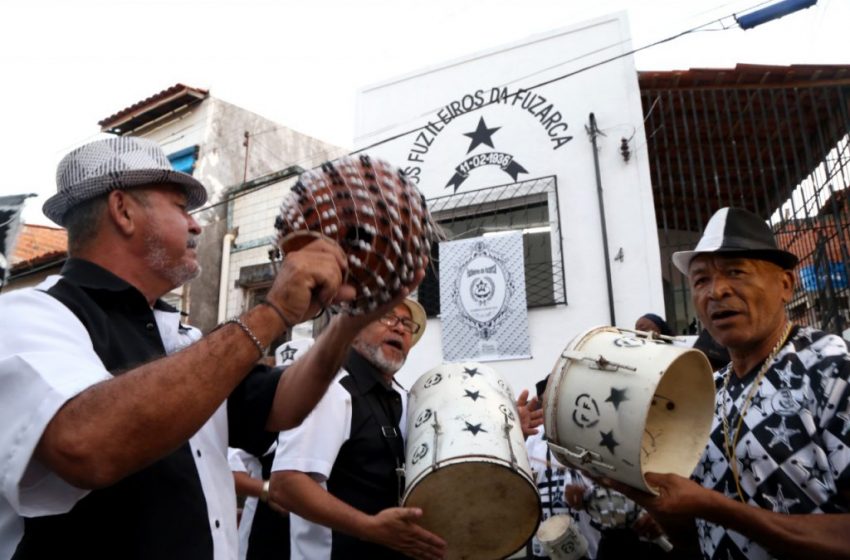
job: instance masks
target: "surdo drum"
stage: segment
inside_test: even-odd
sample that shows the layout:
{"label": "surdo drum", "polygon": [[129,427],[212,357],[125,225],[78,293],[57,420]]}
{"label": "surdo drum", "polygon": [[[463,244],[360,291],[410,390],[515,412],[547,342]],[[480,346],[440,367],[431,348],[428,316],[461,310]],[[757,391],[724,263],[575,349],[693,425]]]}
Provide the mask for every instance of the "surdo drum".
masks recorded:
{"label": "surdo drum", "polygon": [[586,540],[576,527],[571,516],[560,514],[549,518],[541,524],[537,531],[536,536],[541,546],[548,557],[554,560],[577,560],[583,558],[587,551],[588,545]]}
{"label": "surdo drum", "polygon": [[580,334],[569,343],[554,367],[544,397],[544,426],[553,454],[564,464],[571,464],[654,494],[644,478],[646,472],[674,473],[689,478],[701,456],[708,438],[713,417],[714,389],[712,370],[706,357],[697,350],[674,346],[670,337],[657,337],[641,332],[608,327],[598,327]]}
{"label": "surdo drum", "polygon": [[402,505],[422,508],[424,513],[420,525],[447,540],[449,558],[490,560],[507,556],[520,548],[535,533],[541,514],[540,502],[529,463],[513,394],[497,371],[478,363],[443,364],[422,375],[409,391],[405,472],[407,482]]}
{"label": "surdo drum", "polygon": [[430,252],[430,245],[435,236],[435,227],[422,195],[400,170],[383,161],[363,155],[357,157],[344,157],[302,174],[283,202],[274,226],[278,231],[278,244],[284,254],[296,250],[318,237],[326,237],[340,245],[348,260],[347,282],[357,289],[357,296],[353,301],[333,307],[351,314],[360,314],[388,301],[404,287],[412,285],[416,269],[423,267]]}

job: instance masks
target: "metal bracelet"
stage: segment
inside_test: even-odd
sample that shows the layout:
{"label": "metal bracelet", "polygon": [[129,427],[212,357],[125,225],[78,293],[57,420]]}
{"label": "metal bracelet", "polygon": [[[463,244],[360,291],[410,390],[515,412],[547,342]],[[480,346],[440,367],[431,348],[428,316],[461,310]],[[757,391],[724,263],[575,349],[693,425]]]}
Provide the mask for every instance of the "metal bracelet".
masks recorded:
{"label": "metal bracelet", "polygon": [[286,318],[282,310],[276,305],[268,300],[267,298],[263,298],[259,303],[259,305],[264,305],[270,307],[279,317],[283,323],[286,331],[290,331],[292,329],[293,325],[290,324]]}
{"label": "metal bracelet", "polygon": [[255,345],[259,353],[259,358],[263,358],[265,354],[265,348],[260,341],[247,325],[238,318],[231,318],[224,324],[230,324],[230,323],[238,325],[242,330],[251,340]]}

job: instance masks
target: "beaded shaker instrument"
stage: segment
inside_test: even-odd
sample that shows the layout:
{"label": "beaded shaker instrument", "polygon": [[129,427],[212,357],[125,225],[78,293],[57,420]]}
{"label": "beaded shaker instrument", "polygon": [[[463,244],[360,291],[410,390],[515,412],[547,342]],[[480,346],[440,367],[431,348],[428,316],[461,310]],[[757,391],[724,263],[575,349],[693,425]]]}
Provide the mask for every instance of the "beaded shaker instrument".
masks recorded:
{"label": "beaded shaker instrument", "polygon": [[358,291],[354,300],[331,306],[333,310],[356,315],[364,313],[393,298],[404,287],[412,287],[416,269],[422,268],[430,254],[431,243],[436,237],[436,228],[422,195],[400,170],[381,160],[362,155],[357,157],[347,156],[303,173],[283,201],[275,226],[278,231],[278,244],[284,254],[298,249],[318,237],[330,238],[341,247],[348,261],[347,282]]}

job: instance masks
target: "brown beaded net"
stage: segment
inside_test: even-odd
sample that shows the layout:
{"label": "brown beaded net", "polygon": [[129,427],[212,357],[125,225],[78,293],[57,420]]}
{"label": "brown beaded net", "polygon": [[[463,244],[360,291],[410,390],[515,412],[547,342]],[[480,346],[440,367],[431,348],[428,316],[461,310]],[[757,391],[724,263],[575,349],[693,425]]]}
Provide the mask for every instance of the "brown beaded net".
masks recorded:
{"label": "brown beaded net", "polygon": [[431,242],[438,238],[437,229],[426,206],[422,195],[400,170],[381,160],[362,155],[344,157],[303,173],[285,198],[275,224],[278,234],[278,243],[283,253],[296,250],[317,237],[325,237],[334,241],[342,248],[348,261],[348,275],[346,282],[356,288],[357,296],[353,301],[331,307],[336,311],[360,314],[388,301],[404,287],[412,286],[416,269],[423,267],[430,252]]}

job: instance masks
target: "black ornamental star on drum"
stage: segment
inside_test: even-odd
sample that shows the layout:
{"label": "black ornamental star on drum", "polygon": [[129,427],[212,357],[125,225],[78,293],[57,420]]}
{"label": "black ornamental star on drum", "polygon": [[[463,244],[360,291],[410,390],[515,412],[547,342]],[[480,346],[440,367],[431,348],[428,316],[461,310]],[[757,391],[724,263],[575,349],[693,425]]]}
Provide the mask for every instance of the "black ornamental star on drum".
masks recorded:
{"label": "black ornamental star on drum", "polygon": [[465,366],[464,370],[464,374],[465,373],[471,377],[475,377],[474,376],[479,374],[477,368],[466,368]]}
{"label": "black ornamental star on drum", "polygon": [[507,304],[514,288],[502,258],[489,249],[484,243],[476,243],[467,259],[461,264],[455,289],[455,301],[463,318],[477,329],[482,339],[488,339],[501,318],[507,310]]}
{"label": "black ornamental star on drum", "polygon": [[715,401],[713,376],[709,363],[701,352],[662,341],[649,341],[641,335],[611,327],[598,327],[578,334],[566,347],[551,373],[544,399],[544,425],[553,454],[559,461],[588,469],[647,492],[653,492],[644,479],[645,472],[666,472],[688,477],[699,462],[710,432]]}
{"label": "black ornamental star on drum", "polygon": [[[487,560],[506,557],[522,547],[534,533],[540,519],[541,509],[515,404],[504,389],[507,385],[497,371],[483,364],[468,362],[442,365],[420,376],[409,392],[407,419],[409,430],[406,443],[404,506],[422,508],[423,514],[420,525],[447,540],[450,559]],[[431,381],[438,376],[442,380],[438,385]],[[427,456],[422,453],[423,446],[427,446]]]}

